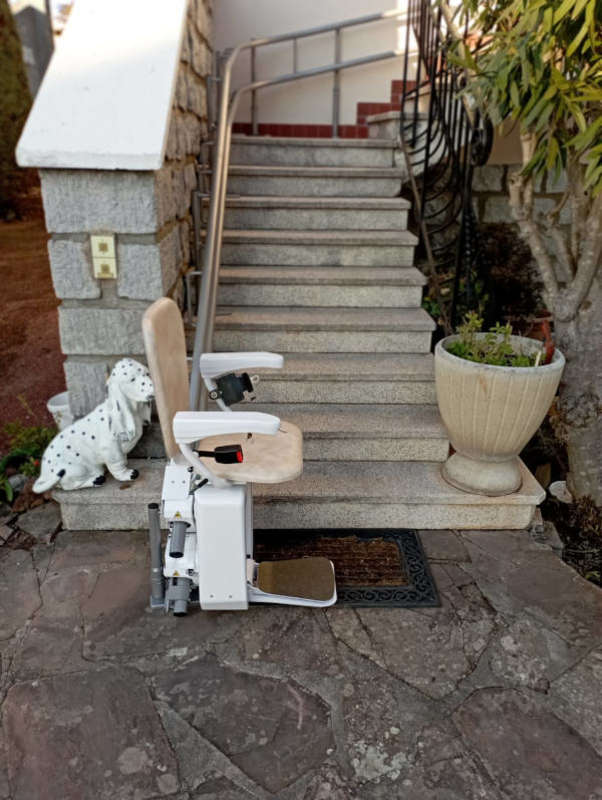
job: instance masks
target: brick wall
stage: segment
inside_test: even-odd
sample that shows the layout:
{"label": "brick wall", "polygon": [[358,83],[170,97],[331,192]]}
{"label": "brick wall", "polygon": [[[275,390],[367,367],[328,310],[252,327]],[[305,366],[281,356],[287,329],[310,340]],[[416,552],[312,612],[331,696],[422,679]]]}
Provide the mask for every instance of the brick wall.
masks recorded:
{"label": "brick wall", "polygon": [[[72,410],[77,417],[83,415],[104,398],[106,377],[113,363],[125,354],[145,360],[141,332],[141,317],[148,304],[163,295],[181,297],[181,275],[190,267],[191,193],[196,184],[195,161],[207,132],[207,78],[211,71],[212,13],[211,0],[190,0],[164,162],[158,171],[40,169],[47,228],[50,235],[48,247],[55,292],[62,302],[58,310],[62,351],[66,355],[65,372]],[[115,234],[117,261],[117,280],[94,279],[90,246],[90,234]]]}

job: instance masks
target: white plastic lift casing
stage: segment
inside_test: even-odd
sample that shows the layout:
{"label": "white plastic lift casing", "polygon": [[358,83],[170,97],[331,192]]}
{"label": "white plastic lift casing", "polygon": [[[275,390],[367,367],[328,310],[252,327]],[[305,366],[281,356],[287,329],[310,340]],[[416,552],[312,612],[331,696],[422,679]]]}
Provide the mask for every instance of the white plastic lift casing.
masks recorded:
{"label": "white plastic lift casing", "polygon": [[[192,546],[188,541],[196,540],[194,571],[198,573],[200,607],[207,610],[246,610],[248,606],[247,563],[247,530],[253,523],[248,519],[252,502],[246,485],[220,481],[210,478],[216,485],[206,485],[188,497],[194,502],[193,519],[189,520],[187,502],[183,496],[185,477],[187,494],[190,483],[188,468],[175,464],[172,472],[174,485],[164,483],[164,497],[179,496],[168,502],[179,502],[183,510],[174,518],[195,523],[189,530],[196,530],[196,536],[187,536],[186,549],[183,558],[166,561],[166,568],[176,568],[184,578],[191,568]],[[275,435],[280,427],[280,419],[272,415],[255,412],[189,412],[176,413],[173,423],[174,436],[184,456],[191,466],[201,474],[207,473],[207,468],[196,455],[189,445],[208,436],[247,433]]]}
{"label": "white plastic lift casing", "polygon": [[245,516],[246,512],[246,491],[244,485],[235,485],[224,488],[206,486],[195,494],[195,514],[197,529],[196,541],[197,545],[196,551],[199,586],[199,600],[202,608],[208,610],[243,610],[248,608],[248,594],[246,568]]}

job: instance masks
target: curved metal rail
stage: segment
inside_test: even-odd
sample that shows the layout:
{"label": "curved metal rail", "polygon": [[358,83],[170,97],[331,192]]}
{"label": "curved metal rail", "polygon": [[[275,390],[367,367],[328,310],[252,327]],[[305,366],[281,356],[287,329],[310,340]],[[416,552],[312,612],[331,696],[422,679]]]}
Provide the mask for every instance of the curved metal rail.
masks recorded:
{"label": "curved metal rail", "polygon": [[[266,38],[251,40],[236,47],[228,55],[223,67],[215,142],[209,211],[203,255],[201,288],[198,302],[190,390],[190,409],[207,408],[206,392],[202,392],[199,365],[201,353],[212,351],[216,304],[229,163],[232,126],[240,98],[246,93],[255,92],[265,87],[309,78],[333,72],[335,76],[333,88],[333,136],[337,132],[339,92],[338,76],[340,71],[402,56],[404,51],[392,50],[344,61],[340,60],[341,47],[340,38],[341,31],[347,28],[395,18],[405,23],[407,15],[405,11],[392,9],[381,13],[359,17],[331,24]],[[293,42],[293,62],[296,69],[296,41],[300,39],[323,34],[329,32],[335,32],[335,63],[282,75],[275,78],[260,81],[254,80],[231,93],[231,79],[232,69],[240,54],[246,50],[251,50],[253,68],[255,51],[260,47],[287,41]]]}
{"label": "curved metal rail", "polygon": [[[490,153],[492,132],[489,123],[481,117],[462,90],[470,79],[468,72],[449,58],[449,51],[456,46],[463,48],[468,32],[468,21],[463,35],[457,28],[452,11],[442,0],[433,6],[430,0],[409,0],[406,45],[412,32],[417,44],[419,56],[415,86],[407,83],[408,57],[404,58],[404,71],[400,135],[414,201],[413,210],[420,234],[420,243],[429,267],[431,287],[439,303],[443,328],[449,334],[457,322],[459,302],[469,308],[473,301],[473,286],[477,273],[483,274],[477,222],[472,200],[472,181],[474,167],[485,163]],[[428,111],[420,112],[420,98],[428,98]]]}

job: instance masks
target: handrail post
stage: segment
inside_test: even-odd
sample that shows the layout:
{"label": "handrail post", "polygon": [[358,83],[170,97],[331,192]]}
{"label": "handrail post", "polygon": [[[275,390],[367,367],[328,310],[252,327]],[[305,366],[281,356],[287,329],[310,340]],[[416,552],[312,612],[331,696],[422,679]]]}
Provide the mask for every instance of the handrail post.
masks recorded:
{"label": "handrail post", "polygon": [[[333,78],[333,97],[332,120],[332,134],[333,138],[338,137],[339,124],[340,118],[340,70],[335,70]],[[341,61],[341,32],[340,28],[335,28],[334,53],[334,63],[338,65]]]}
{"label": "handrail post", "polygon": [[197,324],[195,332],[190,388],[189,405],[191,410],[196,410],[200,407],[205,411],[207,407],[206,392],[201,392],[200,358],[203,352],[211,352],[211,345],[207,346],[208,337],[212,335],[208,330],[208,325],[211,319],[211,286],[215,261],[216,233],[220,212],[219,203],[222,196],[223,163],[230,90],[231,66],[241,49],[236,47],[228,56],[224,66],[221,85],[218,122],[216,130],[216,141],[213,165],[212,182],[209,213],[203,258],[202,281],[197,310]]}
{"label": "handrail post", "polygon": [[[252,135],[254,136],[258,135],[257,104],[257,93],[255,89],[251,93],[251,123]],[[256,80],[256,47],[251,47],[250,59],[251,67],[251,81],[253,84]]]}

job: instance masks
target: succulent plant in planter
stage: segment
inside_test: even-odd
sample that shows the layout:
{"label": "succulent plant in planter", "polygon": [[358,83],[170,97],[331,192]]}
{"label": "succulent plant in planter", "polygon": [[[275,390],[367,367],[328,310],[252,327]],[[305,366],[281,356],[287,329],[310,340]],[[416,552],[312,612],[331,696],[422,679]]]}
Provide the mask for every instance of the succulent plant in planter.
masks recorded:
{"label": "succulent plant in planter", "polygon": [[455,451],[442,467],[442,474],[446,481],[464,491],[492,496],[510,494],[520,489],[522,479],[518,455],[544,419],[558,387],[565,361],[562,353],[539,341],[512,335],[510,326],[497,325],[488,332],[480,332],[482,321],[474,314],[469,314],[457,334],[441,340],[435,348],[435,375],[437,396],[440,412]]}

